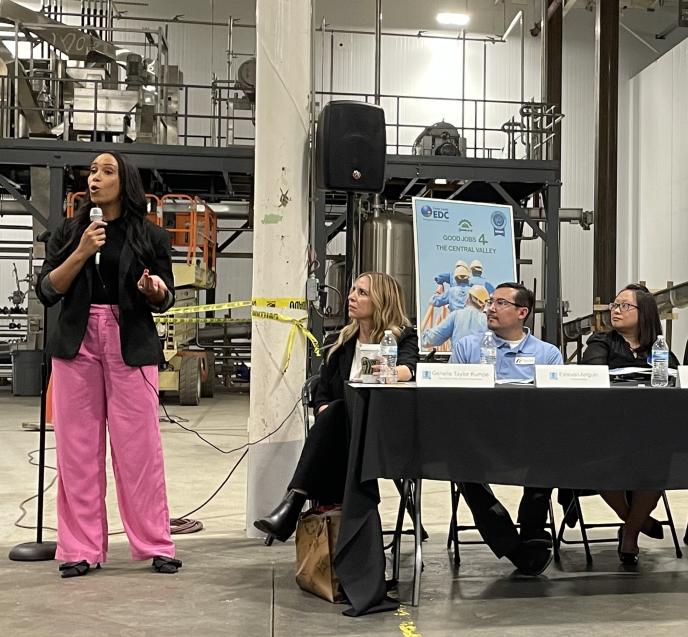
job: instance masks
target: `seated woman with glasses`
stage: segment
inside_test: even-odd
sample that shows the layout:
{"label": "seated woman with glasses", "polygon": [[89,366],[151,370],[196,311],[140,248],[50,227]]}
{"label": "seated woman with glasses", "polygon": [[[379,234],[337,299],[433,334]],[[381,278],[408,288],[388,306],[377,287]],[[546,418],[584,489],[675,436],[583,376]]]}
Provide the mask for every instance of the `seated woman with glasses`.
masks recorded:
{"label": "seated woman with glasses", "polygon": [[[612,331],[603,333],[595,333],[588,339],[581,364],[605,364],[611,369],[627,367],[651,367],[651,349],[658,335],[663,333],[655,299],[645,286],[631,283],[621,290],[610,305]],[[634,490],[628,493],[621,491],[599,491],[602,497],[617,514],[624,523],[619,531],[619,555],[623,564],[637,564],[639,552],[638,543],[639,532],[659,540],[664,536],[661,524],[650,516],[661,496],[661,491]],[[678,359],[670,352],[669,366],[674,368],[678,367]]]}
{"label": "seated woman with glasses", "polygon": [[362,364],[361,344],[380,343],[386,330],[392,330],[398,344],[397,371],[399,382],[413,380],[419,355],[417,335],[404,313],[401,289],[397,281],[386,273],[368,272],[359,275],[348,296],[349,323],[326,344],[319,380],[314,396],[315,422],[310,431],[285,497],[270,514],[253,522],[256,528],[281,541],[286,541],[295,530],[299,515],[307,498],[315,500],[320,504],[342,503],[348,462],[348,444],[347,417],[344,395],[345,382],[361,376]]}

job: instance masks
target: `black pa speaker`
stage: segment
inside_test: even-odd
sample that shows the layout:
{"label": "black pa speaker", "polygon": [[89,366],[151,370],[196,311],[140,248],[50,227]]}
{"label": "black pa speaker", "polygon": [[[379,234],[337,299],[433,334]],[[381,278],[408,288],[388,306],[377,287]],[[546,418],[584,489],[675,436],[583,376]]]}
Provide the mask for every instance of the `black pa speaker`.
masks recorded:
{"label": "black pa speaker", "polygon": [[381,107],[363,102],[351,101],[331,101],[323,108],[318,119],[316,147],[316,179],[318,187],[322,189],[348,191],[379,192],[383,191],[385,179],[386,132],[384,112]]}

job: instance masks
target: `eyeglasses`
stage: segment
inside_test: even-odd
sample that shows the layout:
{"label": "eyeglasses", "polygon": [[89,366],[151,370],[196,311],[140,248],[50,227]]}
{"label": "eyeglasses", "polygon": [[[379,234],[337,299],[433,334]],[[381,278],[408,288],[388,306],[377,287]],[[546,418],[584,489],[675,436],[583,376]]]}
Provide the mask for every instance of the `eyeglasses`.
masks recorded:
{"label": "eyeglasses", "polygon": [[502,309],[510,305],[516,307],[525,307],[525,306],[512,302],[506,299],[502,298],[495,299],[489,298],[485,303],[485,307],[494,306],[498,307],[498,308]]}
{"label": "eyeglasses", "polygon": [[627,302],[623,302],[619,303],[613,302],[608,305],[611,312],[618,309],[622,312],[629,312],[633,308],[638,309],[638,306]]}

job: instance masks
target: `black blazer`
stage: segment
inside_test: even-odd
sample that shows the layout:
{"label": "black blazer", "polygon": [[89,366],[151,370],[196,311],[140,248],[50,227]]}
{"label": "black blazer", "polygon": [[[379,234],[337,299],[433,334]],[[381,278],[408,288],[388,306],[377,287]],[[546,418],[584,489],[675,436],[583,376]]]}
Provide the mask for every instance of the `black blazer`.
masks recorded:
{"label": "black blazer", "polygon": [[[125,363],[130,366],[157,365],[163,361],[161,344],[152,316],[153,309],[136,287],[145,267],[163,280],[171,293],[156,311],[164,312],[174,304],[174,285],[171,260],[171,244],[169,232],[150,223],[148,230],[155,255],[154,262],[143,265],[136,257],[126,241],[120,254],[119,271],[119,316],[121,351]],[[78,274],[64,295],[48,296],[43,288],[43,279],[66,260],[70,253],[57,254],[65,244],[67,233],[71,219],[65,219],[61,226],[54,232],[47,245],[45,258],[36,287],[36,294],[44,305],[51,306],[61,300],[61,307],[57,324],[51,333],[47,349],[51,356],[66,359],[74,358],[79,350],[86,331],[92,294],[93,270],[86,265]]]}
{"label": "black blazer", "polygon": [[[356,338],[352,338],[334,352],[330,358],[327,357],[327,348],[335,342],[339,334],[336,334],[326,340],[323,350],[324,359],[319,371],[320,377],[313,401],[315,412],[323,405],[344,397],[344,387],[349,378],[355,353]],[[398,340],[398,346],[397,365],[406,365],[414,375],[419,357],[418,340],[416,330],[410,326],[402,331]]]}
{"label": "black blazer", "polygon": [[[588,340],[581,360],[581,364],[608,365],[610,369],[615,369],[627,367],[640,367],[647,368],[651,367],[646,355],[636,358],[624,338],[617,331],[613,330],[609,332],[598,332],[591,335]],[[674,368],[678,367],[678,358],[670,351],[669,356],[669,367]]]}

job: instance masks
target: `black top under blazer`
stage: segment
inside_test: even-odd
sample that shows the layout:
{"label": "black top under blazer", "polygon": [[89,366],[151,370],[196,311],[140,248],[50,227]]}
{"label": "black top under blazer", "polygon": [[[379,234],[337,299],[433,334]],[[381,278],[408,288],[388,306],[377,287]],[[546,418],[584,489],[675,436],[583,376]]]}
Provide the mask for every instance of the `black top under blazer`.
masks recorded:
{"label": "black top under blazer", "polygon": [[[588,340],[581,360],[581,364],[608,365],[610,369],[616,369],[628,367],[637,367],[650,368],[652,364],[647,361],[652,352],[639,352],[637,359],[627,342],[617,331],[613,330],[609,332],[598,332],[591,335]],[[670,351],[669,358],[669,367],[674,368],[678,367],[678,358]]]}
{"label": "black top under blazer", "polygon": [[[313,403],[316,414],[320,407],[337,399],[343,399],[345,383],[349,380],[355,352],[357,338],[352,338],[334,352],[330,358],[327,357],[327,347],[335,343],[338,333],[327,339],[323,351],[324,359],[319,371],[320,377],[314,396]],[[397,365],[406,365],[414,376],[419,357],[418,340],[416,330],[411,327],[405,327],[398,338]]]}
{"label": "black top under blazer", "polygon": [[[171,240],[167,231],[146,221],[149,236],[155,255],[153,263],[141,264],[126,241],[120,254],[119,269],[119,318],[121,351],[124,362],[130,366],[157,365],[164,361],[160,340],[152,316],[153,311],[164,312],[174,304],[174,284],[171,260]],[[58,254],[65,244],[71,219],[66,219],[52,235],[46,247],[46,256],[36,286],[36,294],[44,305],[51,306],[61,300],[61,307],[57,324],[51,332],[47,349],[51,356],[64,359],[73,359],[80,349],[87,327],[91,302],[94,273],[88,262],[80,271],[65,294],[48,295],[43,288],[43,279],[66,260],[70,252]],[[145,268],[162,279],[170,292],[161,306],[153,308],[136,286]]]}

